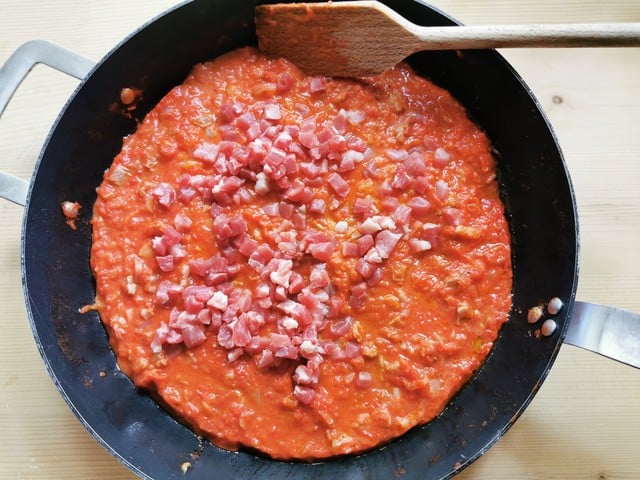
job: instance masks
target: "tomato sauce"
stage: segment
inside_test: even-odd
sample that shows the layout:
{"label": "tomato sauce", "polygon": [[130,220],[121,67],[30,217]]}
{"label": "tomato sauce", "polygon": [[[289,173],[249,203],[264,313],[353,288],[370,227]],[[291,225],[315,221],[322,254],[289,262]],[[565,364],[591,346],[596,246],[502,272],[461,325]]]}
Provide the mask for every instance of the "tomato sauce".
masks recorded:
{"label": "tomato sauce", "polygon": [[510,241],[489,141],[450,94],[401,65],[378,77],[353,80],[307,77],[284,59],[267,58],[247,47],[195,67],[185,82],[168,93],[130,136],[104,176],[94,208],[91,262],[97,285],[96,303],[121,369],[140,387],[149,391],[179,419],[223,448],[251,447],[277,459],[315,460],[372,448],[436,417],[487,356],[511,307]]}

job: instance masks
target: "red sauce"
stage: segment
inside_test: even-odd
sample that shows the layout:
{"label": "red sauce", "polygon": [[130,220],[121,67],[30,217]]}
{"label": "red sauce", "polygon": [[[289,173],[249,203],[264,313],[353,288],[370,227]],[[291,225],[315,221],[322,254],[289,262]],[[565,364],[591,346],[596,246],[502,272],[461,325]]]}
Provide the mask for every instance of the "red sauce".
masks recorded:
{"label": "red sauce", "polygon": [[248,47],[195,67],[183,84],[170,91],[127,139],[100,186],[94,209],[91,261],[97,284],[96,303],[122,370],[189,426],[223,448],[253,447],[275,458],[311,460],[370,449],[434,418],[482,363],[508,316],[511,304],[510,238],[499,195],[489,141],[450,94],[401,65],[379,77],[356,80],[307,78],[284,59],[267,59]]}

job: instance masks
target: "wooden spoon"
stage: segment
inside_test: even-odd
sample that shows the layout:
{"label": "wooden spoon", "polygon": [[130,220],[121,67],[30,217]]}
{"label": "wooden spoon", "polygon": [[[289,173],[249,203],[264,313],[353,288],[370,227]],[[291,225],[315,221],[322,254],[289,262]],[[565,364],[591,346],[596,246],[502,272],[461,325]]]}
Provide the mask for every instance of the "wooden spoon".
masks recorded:
{"label": "wooden spoon", "polygon": [[411,54],[423,50],[478,49],[513,47],[583,47],[606,46],[640,46],[640,23],[465,26],[427,27],[417,26],[386,6],[375,1],[346,1],[342,2],[261,5],[255,8],[255,17],[259,48],[269,54],[287,58],[308,74],[355,77],[377,75],[392,67]]}

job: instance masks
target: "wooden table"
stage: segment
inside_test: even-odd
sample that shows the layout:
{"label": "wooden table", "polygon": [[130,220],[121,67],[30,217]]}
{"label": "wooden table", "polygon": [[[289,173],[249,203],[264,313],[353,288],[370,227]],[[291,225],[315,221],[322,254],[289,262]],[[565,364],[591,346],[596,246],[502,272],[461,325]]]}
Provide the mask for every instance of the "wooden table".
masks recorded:
{"label": "wooden table", "polygon": [[[640,68],[640,49],[545,50],[503,51],[535,93],[556,130],[574,182],[579,209],[581,230],[581,276],[577,298],[640,312]],[[533,402],[512,429],[485,455],[456,478],[467,479],[640,479],[640,372],[570,346],[563,346],[553,369]],[[88,434],[67,407],[47,375],[30,332],[21,289],[20,254],[22,208],[0,200],[0,308],[2,312],[0,340],[0,479],[131,479],[135,476],[110,456]],[[1,0],[0,5],[0,63],[22,43],[33,38],[46,38],[97,60],[135,28],[173,4],[174,0],[48,1]],[[38,65],[24,83],[0,121],[0,169],[28,179],[47,132],[77,81]],[[636,0],[612,0],[605,2],[581,0],[435,0],[431,3],[466,23],[501,23],[606,21],[640,21],[640,3]]]}

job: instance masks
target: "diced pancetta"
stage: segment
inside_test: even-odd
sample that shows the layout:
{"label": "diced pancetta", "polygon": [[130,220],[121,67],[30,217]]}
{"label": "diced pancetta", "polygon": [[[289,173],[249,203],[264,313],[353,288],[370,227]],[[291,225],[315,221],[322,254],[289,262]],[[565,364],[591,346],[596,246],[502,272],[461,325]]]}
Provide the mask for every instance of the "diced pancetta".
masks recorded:
{"label": "diced pancetta", "polygon": [[432,210],[432,206],[430,202],[423,197],[416,196],[412,198],[407,202],[407,206],[411,208],[411,212],[413,217],[422,218]]}
{"label": "diced pancetta", "polygon": [[233,341],[233,332],[232,327],[228,324],[222,324],[219,330],[216,338],[219,345],[224,348],[228,349],[232,349],[235,345]]}
{"label": "diced pancetta", "polygon": [[308,210],[310,213],[321,214],[325,213],[326,209],[326,204],[324,200],[318,198],[314,198],[310,203],[308,207]]}
{"label": "diced pancetta", "polygon": [[200,302],[205,303],[213,296],[216,291],[212,288],[207,286],[197,285],[193,285],[183,288],[181,293],[184,300],[191,297],[195,299]]}
{"label": "diced pancetta", "polygon": [[358,309],[363,307],[366,294],[368,287],[366,282],[362,282],[352,286],[351,295],[349,299],[349,303],[353,309]]}
{"label": "diced pancetta", "polygon": [[337,173],[333,172],[327,177],[327,181],[338,197],[342,198],[346,197],[350,190],[349,185],[343,178],[342,176]]}
{"label": "diced pancetta", "polygon": [[215,291],[207,302],[207,305],[218,310],[223,311],[227,309],[228,303],[228,296],[224,292],[220,291]]}
{"label": "diced pancetta", "polygon": [[257,120],[251,111],[245,111],[237,117],[234,121],[235,126],[242,131],[247,132],[251,127],[257,123]]}
{"label": "diced pancetta", "polygon": [[372,200],[365,198],[357,198],[354,203],[353,208],[353,213],[360,216],[363,220],[367,218],[373,214],[373,209]]}
{"label": "diced pancetta", "polygon": [[321,243],[313,243],[308,246],[306,250],[311,256],[318,260],[322,262],[326,262],[330,260],[331,256],[335,250],[335,244],[332,242],[323,242]]}
{"label": "diced pancetta", "polygon": [[176,192],[173,186],[165,182],[161,182],[151,191],[152,195],[155,199],[159,205],[168,208],[173,204],[176,199]]}
{"label": "diced pancetta", "polygon": [[240,214],[231,217],[225,214],[221,214],[214,218],[213,227],[213,231],[219,241],[223,241],[243,234],[247,231],[247,227],[246,223]]}
{"label": "diced pancetta", "polygon": [[353,325],[353,317],[347,316],[342,319],[336,322],[331,323],[329,330],[333,336],[340,338],[344,337],[350,333],[351,333]]}
{"label": "diced pancetta", "polygon": [[339,234],[344,234],[348,232],[349,227],[347,222],[343,220],[341,220],[336,223],[334,227],[335,232]]}
{"label": "diced pancetta", "polygon": [[289,285],[288,290],[290,294],[296,294],[300,292],[305,286],[305,282],[304,277],[297,272],[293,271],[289,279]]}
{"label": "diced pancetta", "polygon": [[325,91],[327,87],[326,81],[324,77],[311,77],[309,80],[309,89],[310,93],[317,93]]}
{"label": "diced pancetta", "polygon": [[221,104],[218,116],[220,120],[223,124],[229,123],[244,111],[246,107],[245,105],[239,102],[226,102]]}
{"label": "diced pancetta", "polygon": [[301,173],[308,179],[313,179],[318,177],[322,173],[321,168],[317,163],[313,162],[303,162],[299,165]]}
{"label": "diced pancetta", "polygon": [[230,323],[232,332],[232,341],[235,346],[243,347],[247,345],[251,339],[251,335],[249,331],[245,315],[240,315],[236,320]]}
{"label": "diced pancetta", "polygon": [[449,164],[452,158],[450,154],[447,151],[440,147],[437,147],[434,153],[434,164],[440,167],[444,167]]}
{"label": "diced pancetta", "polygon": [[264,107],[264,117],[269,120],[278,120],[282,118],[282,114],[280,108],[280,106],[276,104],[269,104]]}
{"label": "diced pancetta", "polygon": [[197,321],[203,325],[211,325],[212,321],[213,314],[212,313],[208,308],[203,308],[197,315]]}
{"label": "diced pancetta", "polygon": [[256,181],[254,185],[255,192],[260,195],[264,195],[268,194],[271,190],[267,176],[264,172],[259,172],[256,176]]}
{"label": "diced pancetta", "polygon": [[421,195],[426,193],[430,188],[430,183],[429,179],[425,176],[417,176],[415,179],[413,187],[416,192]]}
{"label": "diced pancetta", "polygon": [[395,211],[394,211],[389,215],[394,221],[397,225],[408,225],[411,217],[412,211],[411,207],[407,205],[400,204]]}
{"label": "diced pancetta", "polygon": [[365,255],[364,257],[363,257],[365,261],[370,263],[373,264],[379,264],[383,262],[383,258],[375,247],[372,247]]}
{"label": "diced pancetta", "polygon": [[281,73],[276,80],[276,91],[279,93],[283,93],[291,89],[295,83],[295,79],[291,75],[287,73]]}
{"label": "diced pancetta", "polygon": [[353,258],[361,256],[359,252],[358,244],[353,242],[345,242],[343,243],[342,244],[342,252],[343,256]]}
{"label": "diced pancetta", "polygon": [[426,174],[427,170],[427,166],[426,161],[423,155],[420,151],[411,151],[408,155],[404,161],[404,164],[407,174],[414,177],[419,176]]}
{"label": "diced pancetta", "polygon": [[445,223],[453,226],[457,226],[461,224],[461,216],[462,212],[458,209],[454,207],[446,207],[441,210],[442,217]]}
{"label": "diced pancetta", "polygon": [[225,257],[217,255],[207,259],[192,259],[188,261],[190,272],[201,277],[205,277],[213,272],[218,273],[228,271],[229,263]]}
{"label": "diced pancetta", "polygon": [[203,163],[212,164],[214,163],[218,156],[219,149],[218,145],[213,143],[203,142],[192,152],[192,156],[197,159],[202,161]]}
{"label": "diced pancetta", "polygon": [[361,123],[365,120],[366,117],[364,112],[360,110],[350,110],[346,112],[347,119],[351,125],[357,125]]}
{"label": "diced pancetta", "polygon": [[196,196],[198,192],[194,188],[187,186],[183,186],[185,187],[180,187],[177,193],[177,199],[181,201],[182,203],[187,204]]}
{"label": "diced pancetta", "polygon": [[180,296],[183,288],[181,285],[171,282],[167,280],[163,280],[158,286],[156,290],[156,303],[160,305],[164,305]]}
{"label": "diced pancetta", "polygon": [[276,269],[270,273],[269,278],[274,284],[284,286],[282,287],[289,288],[289,281],[292,271],[293,262],[288,259],[274,259],[273,261],[277,262]]}
{"label": "diced pancetta", "polygon": [[438,147],[438,145],[435,139],[429,135],[426,135],[423,140],[423,144],[427,150],[428,151],[435,151]]}
{"label": "diced pancetta", "polygon": [[215,199],[217,194],[230,194],[236,192],[245,182],[244,180],[234,175],[232,176],[225,176],[220,179],[217,184],[212,187],[212,193]]}
{"label": "diced pancetta", "polygon": [[312,369],[305,365],[299,364],[295,369],[292,377],[294,382],[299,385],[304,385],[317,384],[318,380],[317,372],[313,371]]}
{"label": "diced pancetta", "polygon": [[394,193],[393,188],[390,183],[388,179],[384,179],[380,184],[378,188],[378,195],[380,198],[384,198]]}
{"label": "diced pancetta", "polygon": [[364,258],[360,258],[356,263],[356,270],[365,280],[370,278],[378,268],[375,264],[368,261]]}
{"label": "diced pancetta", "polygon": [[365,234],[356,241],[357,247],[358,245],[359,252],[357,256],[364,256],[371,248],[375,244],[373,235],[369,234]]}
{"label": "diced pancetta", "polygon": [[449,190],[449,185],[443,180],[439,180],[435,182],[434,188],[435,194],[437,198],[443,201],[446,200],[449,195],[450,189]]}
{"label": "diced pancetta", "polygon": [[257,335],[252,337],[248,343],[244,348],[244,351],[250,355],[260,355],[266,351],[270,352],[267,347],[269,346],[269,339],[266,337]]}
{"label": "diced pancetta", "polygon": [[390,185],[395,189],[402,191],[407,191],[413,184],[413,180],[406,171],[404,167],[399,167],[396,172]]}
{"label": "diced pancetta", "polygon": [[432,246],[430,242],[426,240],[424,240],[417,238],[411,238],[408,243],[410,250],[414,253],[418,253],[426,251],[431,250]]}
{"label": "diced pancetta", "polygon": [[[275,361],[274,355],[272,351],[268,349],[263,349],[255,358],[256,366],[259,368],[266,368],[270,367],[274,365],[274,359]],[[246,346],[245,349],[246,351]]]}
{"label": "diced pancetta", "polygon": [[182,213],[178,213],[174,218],[174,226],[177,231],[181,233],[185,233],[190,230],[193,221],[189,217]]}
{"label": "diced pancetta", "polygon": [[399,162],[403,161],[407,158],[408,154],[406,150],[398,149],[386,149],[385,152],[385,156],[391,160]]}
{"label": "diced pancetta", "polygon": [[323,288],[329,286],[331,283],[331,279],[328,273],[325,265],[316,265],[311,268],[310,273],[309,281],[312,288]]}
{"label": "diced pancetta", "polygon": [[344,132],[347,126],[347,119],[348,121],[347,113],[344,109],[340,109],[338,113],[333,119],[333,124],[338,131],[343,132]]}
{"label": "diced pancetta", "polygon": [[303,386],[299,385],[295,385],[293,392],[294,397],[301,403],[305,405],[310,405],[316,395],[316,390],[310,387]]}
{"label": "diced pancetta", "polygon": [[397,197],[389,196],[383,199],[382,200],[380,206],[382,211],[387,212],[392,212],[396,210],[399,205],[399,201]]}
{"label": "diced pancetta", "polygon": [[205,331],[205,327],[201,325],[186,324],[181,328],[182,340],[187,348],[192,348],[202,344],[206,338]]}
{"label": "diced pancetta", "polygon": [[361,350],[360,345],[352,341],[347,341],[344,346],[344,350],[345,356],[349,359],[353,359],[359,357],[361,353]]}
{"label": "diced pancetta", "polygon": [[426,223],[422,225],[420,230],[417,234],[419,238],[429,241],[433,247],[437,242],[438,234],[441,228],[440,225],[435,224],[431,223]]}
{"label": "diced pancetta", "polygon": [[366,372],[362,371],[358,373],[358,374],[355,381],[355,385],[359,388],[369,388],[372,384],[372,376],[370,372]]}
{"label": "diced pancetta", "polygon": [[375,240],[375,248],[379,254],[381,258],[385,259],[388,258],[402,236],[402,234],[398,233],[393,233],[388,230],[383,230],[376,235]]}
{"label": "diced pancetta", "polygon": [[366,234],[374,234],[382,230],[382,226],[372,217],[369,217],[360,224],[358,225],[358,229],[361,233]]}
{"label": "diced pancetta", "polygon": [[308,187],[300,180],[297,179],[292,182],[291,186],[287,189],[284,195],[288,200],[305,204],[311,202],[314,197],[314,193],[312,189]]}
{"label": "diced pancetta", "polygon": [[346,136],[347,142],[347,148],[355,150],[361,152],[365,152],[368,146],[366,142],[361,138],[353,134],[348,134],[344,136]]}
{"label": "diced pancetta", "polygon": [[258,246],[258,242],[250,237],[246,234],[243,234],[235,238],[233,242],[236,247],[240,253],[246,257],[250,257],[257,248]]}
{"label": "diced pancetta", "polygon": [[160,353],[162,350],[162,345],[166,342],[169,335],[170,330],[167,324],[163,322],[159,328],[157,328],[154,334],[154,337],[151,342],[150,346],[153,353]]}
{"label": "diced pancetta", "polygon": [[175,261],[173,255],[167,255],[165,256],[156,256],[156,259],[159,267],[161,271],[166,272],[168,272],[174,269],[175,265]]}
{"label": "diced pancetta", "polygon": [[346,150],[341,156],[339,168],[339,172],[346,172],[350,171],[354,169],[356,164],[360,163],[364,158],[364,154],[355,150]]}

